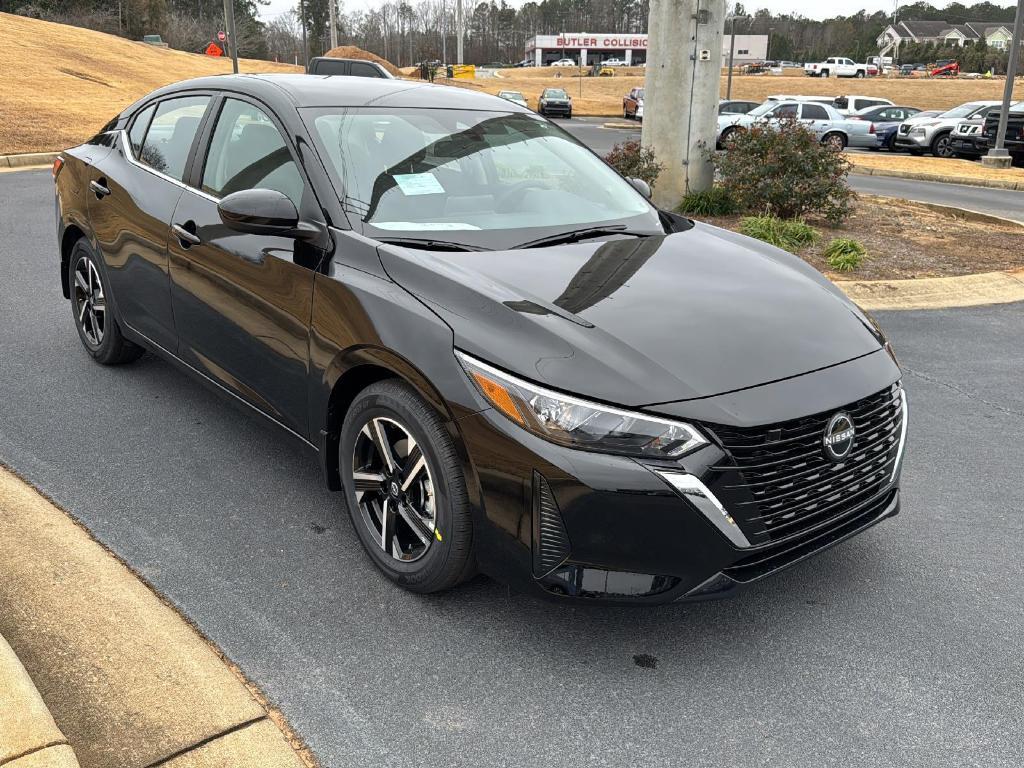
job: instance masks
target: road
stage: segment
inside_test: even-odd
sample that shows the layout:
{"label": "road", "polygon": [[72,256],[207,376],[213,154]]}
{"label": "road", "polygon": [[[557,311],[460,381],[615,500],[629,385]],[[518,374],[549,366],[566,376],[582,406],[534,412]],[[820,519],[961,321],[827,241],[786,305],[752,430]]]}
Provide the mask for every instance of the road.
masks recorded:
{"label": "road", "polygon": [[51,184],[45,171],[0,174],[0,459],[42,489],[167,597],[261,687],[329,768],[493,766],[807,766],[1018,766],[1024,763],[1024,666],[1019,649],[1024,631],[1024,560],[1016,549],[1023,539],[1024,391],[1024,306],[879,314],[905,367],[912,422],[904,475],[904,512],[863,535],[730,600],[647,609],[613,609],[535,602],[481,577],[443,596],[421,597],[402,592],[380,576],[362,552],[335,496],[323,490],[314,459],[290,438],[235,409],[153,356],[121,369],[98,367],[82,351],[57,280]]}
{"label": "road", "polygon": [[[1024,193],[1018,191],[984,188],[965,185],[924,182],[887,177],[852,174],[849,178],[850,184],[856,191],[870,194],[902,198],[963,208],[1024,222]],[[555,119],[556,122],[600,154],[605,155],[616,143],[629,140],[640,140],[640,125],[632,130],[604,128],[603,124],[607,122],[622,123],[621,119],[577,117],[569,121]]]}

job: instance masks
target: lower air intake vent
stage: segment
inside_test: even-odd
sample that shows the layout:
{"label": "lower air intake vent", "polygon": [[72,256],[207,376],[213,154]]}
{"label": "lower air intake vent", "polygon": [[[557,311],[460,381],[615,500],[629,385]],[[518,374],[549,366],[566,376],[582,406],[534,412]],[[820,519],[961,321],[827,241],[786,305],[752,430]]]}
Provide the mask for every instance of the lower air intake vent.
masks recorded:
{"label": "lower air intake vent", "polygon": [[541,474],[534,472],[533,479],[533,559],[534,575],[539,578],[549,573],[564,562],[570,555],[570,544],[560,512],[547,482]]}

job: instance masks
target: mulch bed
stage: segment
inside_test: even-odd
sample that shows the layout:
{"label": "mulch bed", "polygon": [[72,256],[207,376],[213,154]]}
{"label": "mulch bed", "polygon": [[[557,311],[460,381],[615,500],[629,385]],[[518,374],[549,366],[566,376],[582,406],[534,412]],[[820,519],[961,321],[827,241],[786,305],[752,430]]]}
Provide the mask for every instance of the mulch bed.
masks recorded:
{"label": "mulch bed", "polygon": [[[832,228],[827,223],[810,217],[806,221],[820,231],[819,242],[796,253],[816,268],[836,280],[876,280],[965,275],[1024,267],[1024,226],[973,220],[935,211],[923,205],[902,200],[861,195],[854,206],[854,212],[841,227]],[[827,244],[836,236],[857,239],[866,249],[868,256],[856,271],[842,273],[833,272],[821,254]],[[738,231],[741,216],[703,218],[707,223]]]}

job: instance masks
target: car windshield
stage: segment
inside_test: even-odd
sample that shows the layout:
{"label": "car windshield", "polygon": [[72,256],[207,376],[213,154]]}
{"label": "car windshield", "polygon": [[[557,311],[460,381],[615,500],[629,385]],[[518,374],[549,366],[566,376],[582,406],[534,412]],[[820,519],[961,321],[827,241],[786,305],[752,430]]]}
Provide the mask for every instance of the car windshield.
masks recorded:
{"label": "car windshield", "polygon": [[504,91],[499,94],[499,95],[509,99],[522,99],[523,97],[520,92]]}
{"label": "car windshield", "polygon": [[637,98],[642,99],[644,98],[644,89],[640,88],[637,92]]}
{"label": "car windshield", "polygon": [[332,180],[351,221],[371,237],[423,237],[422,232],[445,233],[444,240],[490,248],[507,248],[532,238],[597,225],[620,225],[631,230],[663,231],[656,210],[625,180],[563,130],[536,115],[447,109],[337,108],[302,109],[323,157],[328,158]]}
{"label": "car windshield", "polygon": [[778,100],[764,103],[747,113],[750,116],[760,116],[779,106]]}
{"label": "car windshield", "polygon": [[545,96],[549,98],[566,99],[568,97],[565,91],[560,89],[546,89]]}
{"label": "car windshield", "polygon": [[942,118],[961,118],[969,115],[978,110],[981,105],[975,104],[965,104],[949,110],[938,116]]}

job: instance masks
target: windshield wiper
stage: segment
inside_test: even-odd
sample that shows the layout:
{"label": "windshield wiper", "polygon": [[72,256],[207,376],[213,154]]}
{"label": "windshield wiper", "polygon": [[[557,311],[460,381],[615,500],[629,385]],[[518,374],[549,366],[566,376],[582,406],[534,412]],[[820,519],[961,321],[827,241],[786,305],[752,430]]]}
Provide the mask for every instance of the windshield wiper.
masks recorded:
{"label": "windshield wiper", "polygon": [[641,238],[651,236],[651,233],[634,231],[629,230],[625,225],[602,225],[564,232],[540,238],[517,245],[515,249],[521,249],[573,243],[583,239],[610,234],[619,234]]}
{"label": "windshield wiper", "polygon": [[378,241],[385,244],[394,245],[422,250],[456,252],[483,251],[487,249],[462,243],[428,238],[379,238]]}

